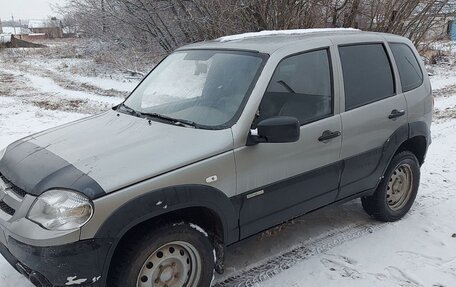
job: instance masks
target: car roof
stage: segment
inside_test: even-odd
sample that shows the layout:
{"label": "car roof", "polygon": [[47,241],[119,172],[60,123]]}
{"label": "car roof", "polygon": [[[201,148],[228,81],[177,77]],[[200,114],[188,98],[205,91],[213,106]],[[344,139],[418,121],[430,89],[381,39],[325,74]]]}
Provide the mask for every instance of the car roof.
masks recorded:
{"label": "car roof", "polygon": [[270,54],[274,53],[278,49],[297,44],[300,42],[318,38],[324,38],[329,39],[353,37],[357,38],[367,36],[371,39],[373,35],[379,38],[383,37],[392,40],[403,41],[405,38],[395,35],[383,33],[371,32],[367,32],[356,29],[348,28],[323,28],[319,29],[307,29],[281,30],[254,32],[234,35],[222,37],[214,40],[200,42],[184,46],[177,50],[202,49],[242,50],[252,51]]}

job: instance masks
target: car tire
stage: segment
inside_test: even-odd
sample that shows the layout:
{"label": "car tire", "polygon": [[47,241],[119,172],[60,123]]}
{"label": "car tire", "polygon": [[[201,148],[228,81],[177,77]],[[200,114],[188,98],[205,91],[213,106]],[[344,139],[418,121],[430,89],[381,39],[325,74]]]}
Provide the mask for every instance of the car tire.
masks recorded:
{"label": "car tire", "polygon": [[412,152],[404,151],[395,155],[391,161],[383,177],[374,194],[370,196],[362,198],[362,205],[365,211],[371,216],[380,221],[391,222],[401,219],[410,209],[413,204],[417,194],[420,178],[420,166],[416,157]]}
{"label": "car tire", "polygon": [[214,270],[214,250],[210,241],[201,229],[195,228],[188,224],[181,223],[179,224],[168,224],[144,233],[138,232],[134,234],[133,239],[123,245],[114,260],[108,281],[108,286],[124,287],[155,286],[182,287],[209,287],[213,278]]}

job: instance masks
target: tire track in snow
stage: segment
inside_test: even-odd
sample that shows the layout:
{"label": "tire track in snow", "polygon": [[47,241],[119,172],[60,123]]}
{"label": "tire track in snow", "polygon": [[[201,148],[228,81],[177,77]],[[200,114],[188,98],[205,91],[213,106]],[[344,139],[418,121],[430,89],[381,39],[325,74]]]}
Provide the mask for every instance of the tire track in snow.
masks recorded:
{"label": "tire track in snow", "polygon": [[[363,222],[351,224],[343,228],[335,229],[328,233],[306,241],[301,243],[279,255],[265,260],[252,267],[243,270],[215,283],[212,287],[258,287],[263,282],[298,264],[299,263],[312,257],[326,252],[345,243],[361,238],[385,228],[392,223],[385,223],[372,220],[372,222]],[[439,197],[419,196],[407,216],[409,216],[427,209],[435,207],[449,197],[442,193]]]}
{"label": "tire track in snow", "polygon": [[381,228],[386,224],[378,223],[367,224],[360,223],[353,225],[353,224],[343,228],[334,230],[330,233],[302,243],[280,255],[269,259],[262,263],[249,269],[214,284],[213,287],[248,287],[259,286],[260,283],[269,279],[307,259],[325,252],[343,244],[343,243],[360,238],[372,233]]}

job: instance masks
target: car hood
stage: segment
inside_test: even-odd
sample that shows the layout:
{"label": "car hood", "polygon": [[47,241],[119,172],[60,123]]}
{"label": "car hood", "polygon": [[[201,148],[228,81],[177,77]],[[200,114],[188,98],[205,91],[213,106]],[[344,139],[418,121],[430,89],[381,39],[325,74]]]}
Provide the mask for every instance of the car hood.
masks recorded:
{"label": "car hood", "polygon": [[66,188],[81,191],[93,199],[102,195],[213,156],[230,150],[234,147],[231,130],[207,130],[176,126],[136,117],[111,111],[102,114],[74,122],[27,137],[10,145],[0,163],[0,172],[3,177],[28,193],[38,195],[51,188]]}

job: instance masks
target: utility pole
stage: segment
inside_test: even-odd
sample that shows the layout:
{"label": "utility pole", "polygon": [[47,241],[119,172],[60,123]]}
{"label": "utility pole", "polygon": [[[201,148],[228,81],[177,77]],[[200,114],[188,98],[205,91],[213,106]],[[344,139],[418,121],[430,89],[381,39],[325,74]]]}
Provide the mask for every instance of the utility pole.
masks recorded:
{"label": "utility pole", "polygon": [[14,35],[16,35],[16,29],[14,20],[14,16],[12,14],[12,26],[13,24]]}

